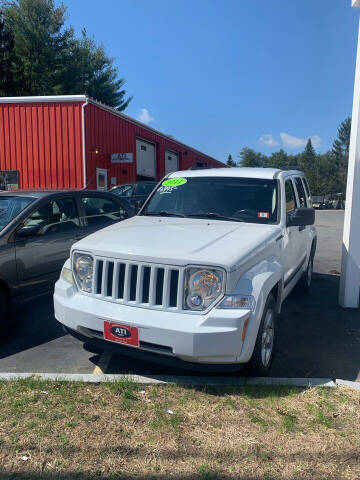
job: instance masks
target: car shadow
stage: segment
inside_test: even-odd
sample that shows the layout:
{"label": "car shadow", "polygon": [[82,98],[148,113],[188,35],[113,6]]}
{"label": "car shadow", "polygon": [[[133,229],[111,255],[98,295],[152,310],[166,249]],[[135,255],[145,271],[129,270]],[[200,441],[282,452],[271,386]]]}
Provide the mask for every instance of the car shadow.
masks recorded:
{"label": "car shadow", "polygon": [[300,296],[296,288],[284,303],[282,313],[279,319],[278,353],[272,366],[271,375],[279,377],[314,377],[338,378],[350,380],[359,379],[360,361],[360,309],[346,309],[339,306],[338,301],[339,283],[340,279],[339,275],[319,274],[314,274],[312,289],[308,294]]}
{"label": "car shadow", "polygon": [[32,300],[23,304],[12,312],[8,321],[1,331],[0,340],[0,359],[40,345],[61,337],[66,335],[60,324],[55,320],[54,315],[53,303],[51,294],[49,294]]}
{"label": "car shadow", "polygon": [[[321,274],[314,274],[312,289],[308,294],[302,295],[296,287],[284,303],[282,312],[278,319],[278,350],[269,375],[275,377],[320,378],[339,378],[349,380],[355,380],[359,377],[360,363],[360,309],[343,309],[338,304],[339,277],[335,275]],[[220,373],[196,372],[146,361],[122,355],[114,354],[105,373],[114,374],[128,374],[152,376],[165,375],[188,375],[214,376]],[[221,376],[234,375],[234,372],[223,372]],[[237,375],[242,376],[241,369]]]}

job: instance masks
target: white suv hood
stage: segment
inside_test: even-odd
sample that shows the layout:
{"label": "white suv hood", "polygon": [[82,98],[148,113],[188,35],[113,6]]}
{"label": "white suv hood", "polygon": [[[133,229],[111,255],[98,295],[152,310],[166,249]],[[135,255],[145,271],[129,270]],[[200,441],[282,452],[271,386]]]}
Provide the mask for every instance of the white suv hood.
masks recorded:
{"label": "white suv hood", "polygon": [[280,227],[276,225],[270,225],[214,220],[193,219],[172,217],[158,217],[136,216],[132,218],[115,224],[86,237],[74,245],[72,249],[90,252],[98,256],[129,259],[153,263],[176,265],[182,265],[195,264],[221,266],[228,270],[235,268],[252,252],[260,247],[265,248],[269,240],[280,234]]}

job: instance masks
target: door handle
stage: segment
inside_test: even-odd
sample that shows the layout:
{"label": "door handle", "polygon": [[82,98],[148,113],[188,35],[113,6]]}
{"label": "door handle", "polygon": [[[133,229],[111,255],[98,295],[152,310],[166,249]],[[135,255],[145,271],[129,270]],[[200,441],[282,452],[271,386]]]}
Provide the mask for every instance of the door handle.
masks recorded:
{"label": "door handle", "polygon": [[307,228],[304,226],[300,226],[298,227],[299,231],[305,230],[303,229]]}

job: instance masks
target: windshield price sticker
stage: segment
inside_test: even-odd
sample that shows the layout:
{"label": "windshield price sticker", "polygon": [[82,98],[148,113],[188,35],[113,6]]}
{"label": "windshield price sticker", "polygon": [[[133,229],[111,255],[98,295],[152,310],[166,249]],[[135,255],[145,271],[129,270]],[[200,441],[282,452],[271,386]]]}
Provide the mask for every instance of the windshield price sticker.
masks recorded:
{"label": "windshield price sticker", "polygon": [[258,212],[257,216],[259,217],[257,218],[268,218],[266,219],[270,218],[270,213],[268,212]]}
{"label": "windshield price sticker", "polygon": [[188,182],[186,178],[176,177],[178,178],[172,178],[165,180],[162,184],[162,186],[169,187],[175,187],[180,186]]}

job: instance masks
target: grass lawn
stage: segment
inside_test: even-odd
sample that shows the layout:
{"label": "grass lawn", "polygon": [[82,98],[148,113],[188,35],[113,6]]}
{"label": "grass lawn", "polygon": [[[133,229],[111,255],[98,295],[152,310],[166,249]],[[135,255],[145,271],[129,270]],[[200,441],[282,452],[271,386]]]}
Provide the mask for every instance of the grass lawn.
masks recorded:
{"label": "grass lawn", "polygon": [[360,392],[346,388],[329,389],[321,388],[304,389],[283,387],[215,387],[200,388],[171,385],[140,386],[129,382],[90,384],[30,380],[0,382],[0,479],[172,479],[216,479],[360,479]]}

